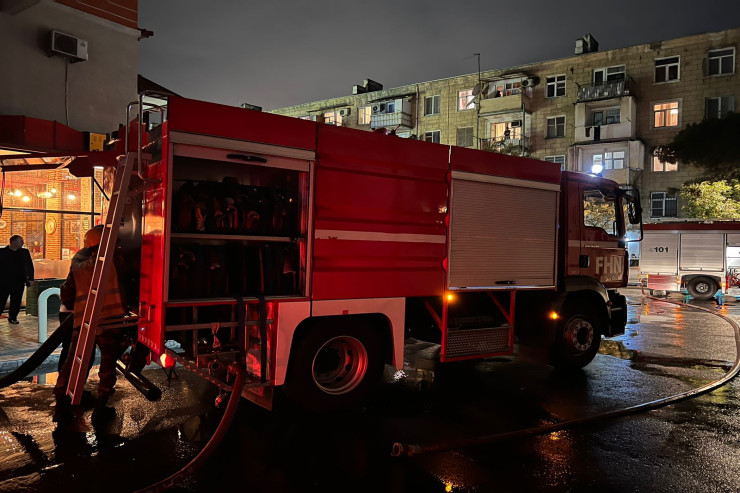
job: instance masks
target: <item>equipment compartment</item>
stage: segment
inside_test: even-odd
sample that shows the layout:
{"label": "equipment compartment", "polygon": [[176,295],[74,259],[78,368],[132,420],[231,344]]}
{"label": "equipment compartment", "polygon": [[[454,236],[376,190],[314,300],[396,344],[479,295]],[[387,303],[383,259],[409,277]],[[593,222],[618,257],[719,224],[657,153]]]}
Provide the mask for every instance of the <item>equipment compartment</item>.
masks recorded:
{"label": "equipment compartment", "polygon": [[[187,146],[184,150],[187,155],[174,155],[171,179],[171,210],[167,296],[169,301],[200,300],[268,296],[303,296],[305,292],[305,248],[306,226],[303,212],[307,203],[308,163],[281,157],[236,155],[221,151],[226,160],[214,159],[217,150],[209,149],[199,153],[197,148]],[[248,159],[248,163],[231,161],[233,155]]]}

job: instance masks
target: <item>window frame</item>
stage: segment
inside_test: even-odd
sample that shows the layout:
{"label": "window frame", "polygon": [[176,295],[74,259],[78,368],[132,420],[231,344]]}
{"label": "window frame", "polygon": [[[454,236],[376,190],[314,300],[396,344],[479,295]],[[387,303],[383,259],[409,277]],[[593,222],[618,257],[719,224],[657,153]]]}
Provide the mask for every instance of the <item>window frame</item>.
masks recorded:
{"label": "window frame", "polygon": [[[728,95],[724,96],[705,97],[705,119],[718,118],[722,118],[727,115],[727,113],[735,111],[735,99],[734,95]],[[710,101],[714,100],[718,101],[717,102],[717,114],[710,116],[709,113],[709,109]],[[722,113],[723,101],[724,100],[728,101],[725,107],[726,109],[724,113]]]}
{"label": "window frame", "polygon": [[[654,60],[654,84],[659,84],[672,83],[680,81],[680,55],[671,55],[671,56],[656,58]],[[676,66],[676,78],[669,78],[670,74],[670,69],[672,66]],[[658,81],[658,77],[659,69],[664,71],[665,80]],[[672,59],[676,59],[676,63],[661,63],[659,66],[659,62],[664,62]]]}
{"label": "window frame", "polygon": [[[736,57],[736,50],[734,46],[727,47],[708,50],[707,55],[707,76],[715,77],[720,76],[731,75],[735,73]],[[714,52],[721,52],[727,50],[731,50],[733,54],[729,55],[720,55],[719,57],[715,57],[718,61],[718,73],[711,73],[711,64],[713,57],[710,55]],[[728,72],[724,72],[722,69],[722,58],[730,57],[732,61],[732,70]]]}
{"label": "window frame", "polygon": [[[657,156],[653,155],[651,161],[651,172],[656,173],[663,173],[678,172],[678,163],[670,163],[661,161]],[[656,169],[658,164],[660,165],[661,169]],[[670,167],[673,169],[668,169]]]}
{"label": "window frame", "polygon": [[[441,144],[441,130],[434,130],[430,131],[427,131],[422,134],[422,140],[426,142],[436,143]],[[436,133],[437,140],[435,142],[434,137]]]}
{"label": "window frame", "polygon": [[[545,138],[548,139],[560,138],[564,138],[566,133],[566,115],[554,115],[556,116],[547,117],[546,126],[546,131]],[[549,121],[554,120],[555,135],[550,135],[550,129],[551,125]],[[562,135],[558,135],[558,127],[562,125]],[[562,124],[558,124],[557,119],[562,119]]]}
{"label": "window frame", "polygon": [[[437,95],[425,96],[424,101],[424,116],[435,116],[441,114],[441,94],[435,94]],[[428,112],[427,105],[427,101],[432,101],[431,106],[431,112]],[[436,105],[436,112],[434,111]]]}
{"label": "window frame", "polygon": [[[653,115],[652,120],[652,129],[671,129],[680,128],[681,124],[681,113],[682,103],[681,99],[673,99],[669,100],[657,101],[651,102],[651,106]],[[676,125],[667,125],[669,113],[664,116],[664,125],[656,125],[656,115],[658,112],[670,112],[671,108],[663,109],[656,111],[656,106],[661,105],[669,104],[672,103],[676,103],[677,105],[676,112],[677,110]]]}
{"label": "window frame", "polygon": [[[545,161],[560,164],[561,171],[565,171],[567,162],[566,155],[561,154],[559,155],[555,155],[545,156],[544,159]],[[562,158],[562,161],[559,159]]]}
{"label": "window frame", "polygon": [[[456,130],[456,146],[461,147],[471,148],[475,147],[475,130],[473,126],[467,127],[458,127]],[[470,135],[469,139],[470,145],[461,145],[460,140],[460,131],[467,131],[470,130]]]}
{"label": "window frame", "polygon": [[343,118],[339,110],[329,110],[331,111],[326,111],[322,113],[322,119],[323,117],[322,123],[330,125],[339,126],[343,126]]}
{"label": "window frame", "polygon": [[358,114],[358,125],[370,125],[372,116],[372,105],[364,105],[366,106],[361,106],[357,108]]}
{"label": "window frame", "polygon": [[[592,75],[592,83],[595,85],[600,85],[615,81],[622,80],[626,80],[626,65],[622,64],[621,65],[617,65],[605,67],[600,67],[593,70]],[[596,80],[596,76],[597,72],[602,74],[602,80],[598,82]],[[618,69],[621,68],[621,70],[613,71],[610,75],[609,71],[613,69]],[[614,77],[615,74],[621,74],[621,77]]]}
{"label": "window frame", "polygon": [[[678,217],[677,198],[675,197],[668,197],[668,193],[664,191],[657,192],[650,192],[650,208],[649,217],[653,218],[662,217]],[[676,211],[675,215],[667,215],[666,210],[666,201],[669,199],[676,202]],[[654,204],[656,195],[662,195],[661,204],[662,202],[662,213],[658,215],[654,214],[655,209]]]}
{"label": "window frame", "polygon": [[458,91],[458,100],[457,111],[466,111],[470,110],[475,109],[475,96],[471,93],[473,93],[473,89],[467,89],[462,91]]}
{"label": "window frame", "polygon": [[[567,93],[566,84],[566,74],[557,74],[559,75],[546,76],[546,89],[545,93],[546,99],[551,99],[561,97],[565,97]],[[553,90],[553,95],[550,95],[550,91],[551,87]],[[559,89],[562,89],[562,94],[559,94]]]}

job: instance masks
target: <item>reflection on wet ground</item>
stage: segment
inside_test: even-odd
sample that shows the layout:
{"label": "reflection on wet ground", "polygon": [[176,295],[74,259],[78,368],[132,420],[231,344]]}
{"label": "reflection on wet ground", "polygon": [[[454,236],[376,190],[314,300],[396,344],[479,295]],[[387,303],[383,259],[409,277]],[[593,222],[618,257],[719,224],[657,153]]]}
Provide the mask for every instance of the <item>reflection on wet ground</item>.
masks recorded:
{"label": "reflection on wet ground", "polygon": [[[386,368],[386,385],[359,411],[320,416],[305,414],[280,401],[271,413],[243,401],[230,432],[212,460],[180,486],[178,491],[215,491],[231,489],[236,481],[247,491],[360,491],[459,492],[552,490],[557,491],[588,491],[595,489],[625,490],[638,479],[610,472],[623,460],[629,463],[624,470],[641,471],[647,460],[666,467],[673,455],[659,448],[668,442],[683,450],[686,441],[666,439],[666,428],[674,423],[691,424],[697,412],[708,413],[712,425],[736,437],[731,425],[737,418],[737,397],[729,386],[700,399],[646,417],[578,430],[562,431],[535,438],[486,447],[407,459],[390,458],[392,442],[423,443],[525,428],[646,401],[703,384],[727,370],[733,352],[713,347],[724,331],[711,329],[711,315],[692,313],[664,303],[637,303],[631,298],[627,332],[614,340],[603,340],[600,355],[583,371],[567,373],[509,358],[436,365],[439,346],[411,340],[403,371]],[[119,416],[103,431],[90,426],[90,408],[83,410],[70,431],[57,434],[51,421],[52,398],[49,387],[55,375],[38,376],[36,385],[20,383],[0,393],[0,491],[52,490],[64,483],[65,489],[127,491],[146,486],[175,472],[197,454],[217,427],[222,412],[212,406],[217,391],[196,376],[182,372],[169,389],[163,374],[160,370],[147,375],[164,390],[161,403],[148,403],[122,380],[113,402]],[[657,423],[645,433],[638,423]],[[619,450],[618,456],[608,456],[609,450]]]}

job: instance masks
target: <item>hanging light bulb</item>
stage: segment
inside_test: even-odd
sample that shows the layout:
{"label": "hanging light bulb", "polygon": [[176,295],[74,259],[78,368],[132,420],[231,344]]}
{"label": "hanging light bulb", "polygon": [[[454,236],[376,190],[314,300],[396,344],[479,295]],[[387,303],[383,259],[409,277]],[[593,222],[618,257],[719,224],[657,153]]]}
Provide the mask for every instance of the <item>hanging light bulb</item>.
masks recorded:
{"label": "hanging light bulb", "polygon": [[73,193],[69,193],[71,194],[68,194],[67,198],[72,201],[76,199],[77,198],[75,194]]}

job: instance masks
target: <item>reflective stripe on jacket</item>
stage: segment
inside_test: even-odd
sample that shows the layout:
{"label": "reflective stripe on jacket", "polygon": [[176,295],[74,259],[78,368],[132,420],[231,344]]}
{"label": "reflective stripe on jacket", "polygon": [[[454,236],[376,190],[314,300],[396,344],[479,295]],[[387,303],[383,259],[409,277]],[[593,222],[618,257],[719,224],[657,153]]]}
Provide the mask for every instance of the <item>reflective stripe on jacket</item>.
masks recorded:
{"label": "reflective stripe on jacket", "polygon": [[[75,281],[74,326],[79,328],[83,321],[86,302],[89,294],[97,253],[97,249],[90,251],[90,256],[84,260],[78,256],[82,251],[78,252],[73,259],[70,269]],[[115,266],[109,272],[109,276],[105,286],[101,289],[102,303],[99,322],[122,317],[127,313],[121,294],[118,277]]]}

